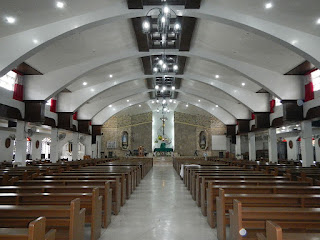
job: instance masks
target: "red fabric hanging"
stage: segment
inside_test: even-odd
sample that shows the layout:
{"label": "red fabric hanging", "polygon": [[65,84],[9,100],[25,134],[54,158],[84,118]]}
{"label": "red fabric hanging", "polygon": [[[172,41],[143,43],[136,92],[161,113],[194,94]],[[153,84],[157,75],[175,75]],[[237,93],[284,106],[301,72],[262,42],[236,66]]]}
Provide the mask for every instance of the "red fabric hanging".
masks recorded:
{"label": "red fabric hanging", "polygon": [[314,91],[313,84],[311,76],[311,74],[310,72],[307,76],[306,74],[305,85],[305,102],[309,101],[314,99]]}
{"label": "red fabric hanging", "polygon": [[57,101],[55,98],[51,98],[51,103],[50,110],[51,112],[56,113]]}
{"label": "red fabric hanging", "polygon": [[17,75],[15,81],[14,89],[13,94],[13,99],[20,101],[23,101],[23,77],[22,75],[17,73]]}
{"label": "red fabric hanging", "polygon": [[76,111],[73,115],[73,120],[77,120],[77,113]]}
{"label": "red fabric hanging", "polygon": [[274,99],[270,101],[270,113],[274,113],[274,110],[276,102]]}
{"label": "red fabric hanging", "polygon": [[255,114],[253,113],[251,113],[251,120],[255,120]]}
{"label": "red fabric hanging", "polygon": [[92,121],[91,122],[90,120],[89,125],[92,126]]}

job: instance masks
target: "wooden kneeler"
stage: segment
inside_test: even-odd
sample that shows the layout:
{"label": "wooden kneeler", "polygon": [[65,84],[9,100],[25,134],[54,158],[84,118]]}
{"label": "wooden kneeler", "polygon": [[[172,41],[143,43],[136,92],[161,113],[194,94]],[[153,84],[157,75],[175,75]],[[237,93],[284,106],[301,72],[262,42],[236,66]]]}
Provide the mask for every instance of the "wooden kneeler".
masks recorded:
{"label": "wooden kneeler", "polygon": [[40,217],[35,220],[29,223],[29,227],[27,228],[0,228],[0,239],[3,240],[55,240],[56,230],[54,229],[49,230],[46,234],[46,218],[44,217]]}

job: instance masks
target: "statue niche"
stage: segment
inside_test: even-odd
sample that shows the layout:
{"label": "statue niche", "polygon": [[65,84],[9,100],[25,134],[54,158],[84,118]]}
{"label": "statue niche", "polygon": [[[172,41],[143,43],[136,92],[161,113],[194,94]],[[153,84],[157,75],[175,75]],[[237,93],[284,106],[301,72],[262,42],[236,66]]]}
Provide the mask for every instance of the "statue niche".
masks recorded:
{"label": "statue niche", "polygon": [[199,135],[199,145],[200,149],[205,150],[207,147],[207,133],[205,131],[201,131]]}
{"label": "statue niche", "polygon": [[128,132],[126,131],[125,130],[122,134],[121,142],[122,144],[122,149],[124,150],[128,149]]}

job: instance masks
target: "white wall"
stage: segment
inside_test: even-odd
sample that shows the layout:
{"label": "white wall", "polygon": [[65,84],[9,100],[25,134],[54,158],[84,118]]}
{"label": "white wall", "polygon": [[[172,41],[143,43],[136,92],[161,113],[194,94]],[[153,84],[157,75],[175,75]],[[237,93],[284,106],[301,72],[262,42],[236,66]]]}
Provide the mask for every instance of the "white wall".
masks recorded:
{"label": "white wall", "polygon": [[0,131],[0,162],[7,161],[11,161],[13,157],[13,149],[14,143],[13,145],[13,140],[11,140],[11,144],[9,148],[6,148],[5,145],[5,141],[10,135],[11,134],[15,134],[15,129],[7,129],[1,128]]}

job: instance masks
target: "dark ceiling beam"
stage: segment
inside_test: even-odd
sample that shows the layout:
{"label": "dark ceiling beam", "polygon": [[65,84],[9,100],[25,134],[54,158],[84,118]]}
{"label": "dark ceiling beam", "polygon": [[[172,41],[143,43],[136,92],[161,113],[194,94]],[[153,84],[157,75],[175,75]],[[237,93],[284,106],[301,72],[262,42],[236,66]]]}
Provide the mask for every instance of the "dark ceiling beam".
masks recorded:
{"label": "dark ceiling beam", "polygon": [[131,19],[134,30],[136,37],[138,48],[140,53],[141,52],[148,52],[149,50],[149,48],[148,35],[143,33],[142,28],[142,23],[144,18],[140,17],[136,18]]}
{"label": "dark ceiling beam", "polygon": [[24,75],[43,75],[42,73],[37,70],[26,63],[24,62],[21,63],[14,69],[18,72]]}
{"label": "dark ceiling beam", "polygon": [[180,89],[182,80],[181,78],[175,78],[175,87],[176,89]]}
{"label": "dark ceiling beam", "polygon": [[153,73],[152,68],[151,57],[149,56],[145,56],[147,57],[141,57],[142,65],[143,63],[144,74],[148,75],[152,75]]}
{"label": "dark ceiling beam", "polygon": [[186,63],[187,57],[181,56],[177,56],[178,58],[178,68],[179,66],[177,73],[179,75],[183,75],[184,73]]}
{"label": "dark ceiling beam", "polygon": [[149,92],[149,98],[152,99],[156,99],[156,96],[155,91],[151,91],[153,92]]}
{"label": "dark ceiling beam", "polygon": [[201,0],[185,0],[185,8],[188,9],[199,9],[201,5]]}
{"label": "dark ceiling beam", "polygon": [[302,63],[285,74],[286,75],[304,75],[316,69],[316,68],[313,64],[308,61],[306,61]]}
{"label": "dark ceiling beam", "polygon": [[180,43],[179,50],[182,51],[190,51],[190,48],[193,35],[197,20],[196,18],[190,17],[182,17],[181,20],[181,25],[182,27],[180,37]]}
{"label": "dark ceiling beam", "polygon": [[146,81],[146,85],[147,89],[154,89],[155,87],[154,81],[153,78],[148,78],[144,81]]}
{"label": "dark ceiling beam", "polygon": [[128,8],[131,9],[143,9],[143,1],[141,0],[127,0]]}
{"label": "dark ceiling beam", "polygon": [[178,92],[174,91],[172,95],[172,99],[177,99],[179,94]]}

